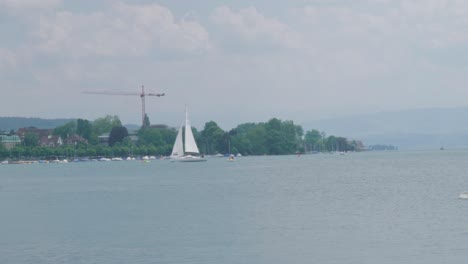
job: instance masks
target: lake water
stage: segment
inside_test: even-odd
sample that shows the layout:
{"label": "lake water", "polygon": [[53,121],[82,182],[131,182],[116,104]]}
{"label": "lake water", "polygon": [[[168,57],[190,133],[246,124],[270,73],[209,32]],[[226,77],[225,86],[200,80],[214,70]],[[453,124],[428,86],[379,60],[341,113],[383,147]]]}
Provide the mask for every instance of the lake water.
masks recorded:
{"label": "lake water", "polygon": [[468,151],[446,151],[432,152],[404,152],[356,153],[345,155],[318,155],[269,157],[243,157],[228,163],[225,158],[211,159],[206,163],[173,163],[161,160],[145,163],[131,161],[58,164],[0,165],[0,263],[100,263],[201,263],[208,264],[231,263],[425,263],[462,263],[468,259],[468,200],[457,199],[460,193],[468,190]]}

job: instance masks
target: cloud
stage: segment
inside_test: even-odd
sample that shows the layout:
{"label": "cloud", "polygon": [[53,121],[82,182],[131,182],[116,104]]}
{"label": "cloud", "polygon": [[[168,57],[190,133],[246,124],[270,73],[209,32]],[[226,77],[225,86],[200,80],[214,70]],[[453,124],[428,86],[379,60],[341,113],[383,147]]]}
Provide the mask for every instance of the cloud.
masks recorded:
{"label": "cloud", "polygon": [[0,46],[0,69],[8,69],[15,68],[17,65],[17,58],[14,52],[11,51],[6,49],[2,49]]}
{"label": "cloud", "polygon": [[[317,4],[309,4],[301,8],[295,9],[291,13],[295,18],[296,31],[303,33],[303,39],[316,50],[314,58],[323,72],[349,72],[350,76],[359,76],[363,79],[374,76],[395,79],[395,76],[405,76],[409,72],[414,71],[412,78],[421,78],[430,66],[430,64],[440,64],[434,54],[443,54],[448,56],[468,44],[468,35],[465,30],[468,26],[468,2],[452,0],[424,0],[396,1],[366,0],[351,4],[333,2]],[[447,59],[444,66],[456,65],[456,60]]]}
{"label": "cloud", "polygon": [[222,6],[215,9],[211,17],[213,22],[224,29],[234,33],[241,38],[241,40],[251,43],[262,42],[270,42],[276,45],[288,48],[297,48],[301,46],[300,36],[285,24],[278,20],[267,17],[261,13],[254,7],[250,7],[242,9],[237,12],[232,10],[226,6]]}
{"label": "cloud", "polygon": [[58,6],[62,3],[62,0],[0,0],[0,7],[4,7],[13,10],[17,11],[21,10],[42,9],[47,9],[54,8]]}
{"label": "cloud", "polygon": [[362,6],[338,5],[309,5],[303,8],[297,13],[310,25],[324,28],[336,37],[364,37],[363,40],[379,41],[384,42],[397,40],[411,45],[425,48],[440,47],[446,47],[451,45],[468,44],[468,36],[465,31],[468,24],[468,2],[456,0],[402,0],[398,1],[368,0],[368,4]]}
{"label": "cloud", "polygon": [[152,51],[157,52],[202,52],[210,49],[211,45],[209,35],[205,28],[196,21],[177,20],[168,8],[156,4],[142,5],[131,5],[120,2],[114,2],[110,8],[103,12],[95,12],[87,14],[77,14],[67,11],[61,11],[50,16],[44,16],[40,19],[39,27],[34,34],[38,41],[38,50],[50,53],[59,53],[75,57],[80,57],[92,55],[103,56],[123,56],[144,55]]}
{"label": "cloud", "polygon": [[[147,4],[155,1],[108,0],[97,4],[91,1],[60,5],[60,1],[31,1],[44,4],[44,8],[22,6],[25,15],[11,17],[4,8],[9,1],[8,9],[13,10],[13,4],[18,3],[17,9],[26,2],[0,0],[0,12],[7,14],[1,20],[9,23],[0,28],[4,40],[0,44],[0,79],[15,90],[16,98],[0,98],[1,103],[13,112],[19,109],[17,104],[26,94],[44,102],[44,107],[54,108],[49,113],[61,113],[66,110],[73,114],[84,111],[90,116],[106,111],[138,117],[138,98],[115,98],[103,104],[101,98],[77,97],[81,90],[130,90],[142,84],[167,92],[168,96],[153,106],[157,114],[162,109],[171,113],[174,103],[186,102],[203,111],[208,120],[220,108],[252,121],[275,116],[286,118],[296,118],[288,115],[294,111],[306,118],[366,111],[457,104],[462,104],[466,94],[466,48],[468,44],[468,2],[460,0],[366,0],[347,1],[327,0],[307,0],[287,1],[281,4],[260,1],[252,7],[249,1],[232,1],[221,7],[214,1],[208,1],[193,7],[182,1],[163,1],[168,5]],[[67,101],[76,107],[64,107],[53,102],[50,94],[74,97]],[[20,108],[35,114],[37,109],[28,108],[35,103],[31,101]],[[185,12],[199,14],[208,14],[208,19],[186,16]],[[230,99],[213,103],[212,97],[222,98],[230,93]],[[131,100],[129,104],[122,100]]]}

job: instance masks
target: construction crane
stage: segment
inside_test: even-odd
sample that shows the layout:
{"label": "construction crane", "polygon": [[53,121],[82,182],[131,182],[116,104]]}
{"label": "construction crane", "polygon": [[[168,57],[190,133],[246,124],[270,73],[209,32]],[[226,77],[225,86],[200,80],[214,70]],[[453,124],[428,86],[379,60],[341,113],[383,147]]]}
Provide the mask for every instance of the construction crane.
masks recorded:
{"label": "construction crane", "polygon": [[165,96],[165,93],[146,93],[144,89],[144,86],[142,84],[141,89],[141,93],[133,92],[125,92],[105,91],[83,91],[84,94],[92,94],[109,95],[113,95],[134,96],[140,96],[142,103],[142,126],[144,126],[146,113],[145,104],[145,97],[148,96],[153,96],[160,97]]}

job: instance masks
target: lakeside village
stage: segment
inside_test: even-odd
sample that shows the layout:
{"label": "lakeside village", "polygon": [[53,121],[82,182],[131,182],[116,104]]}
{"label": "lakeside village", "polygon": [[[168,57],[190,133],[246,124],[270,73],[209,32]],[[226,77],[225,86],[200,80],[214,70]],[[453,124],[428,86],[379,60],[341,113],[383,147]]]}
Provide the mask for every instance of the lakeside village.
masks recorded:
{"label": "lakeside village", "polygon": [[[26,127],[8,131],[0,131],[0,164],[37,163],[60,163],[94,161],[110,161],[139,160],[148,162],[153,159],[164,159],[170,156],[177,133],[177,129],[162,125],[151,125],[147,116],[141,128],[130,131],[123,125],[117,116],[107,116],[93,121],[78,119],[52,129],[46,129],[34,127]],[[206,122],[202,131],[192,128],[196,143],[205,157],[243,156],[258,155],[298,155],[316,153],[343,153],[368,150],[360,140],[349,140],[344,137],[328,136],[323,132],[313,129],[304,133],[303,128],[292,121],[284,121],[273,118],[266,122],[256,123],[244,123],[229,131],[224,131],[213,121]]]}

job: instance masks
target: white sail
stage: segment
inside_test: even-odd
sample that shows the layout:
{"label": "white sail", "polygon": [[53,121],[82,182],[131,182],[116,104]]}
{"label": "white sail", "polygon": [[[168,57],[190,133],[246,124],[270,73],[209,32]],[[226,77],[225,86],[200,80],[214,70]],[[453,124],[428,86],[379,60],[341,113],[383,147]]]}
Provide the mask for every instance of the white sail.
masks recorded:
{"label": "white sail", "polygon": [[188,154],[199,154],[199,151],[194,138],[191,127],[188,117],[188,113],[186,109],[185,129],[185,153]]}
{"label": "white sail", "polygon": [[[188,117],[187,109],[186,108],[185,130],[184,139],[182,135],[183,126],[181,126],[178,132],[171,156],[173,158],[173,162],[205,162],[208,160],[198,155],[200,154],[194,138],[191,126]],[[185,152],[184,149],[184,144],[185,146]]]}
{"label": "white sail", "polygon": [[182,126],[180,126],[173,148],[171,156],[175,158],[180,157],[184,155],[183,145],[182,132]]}

